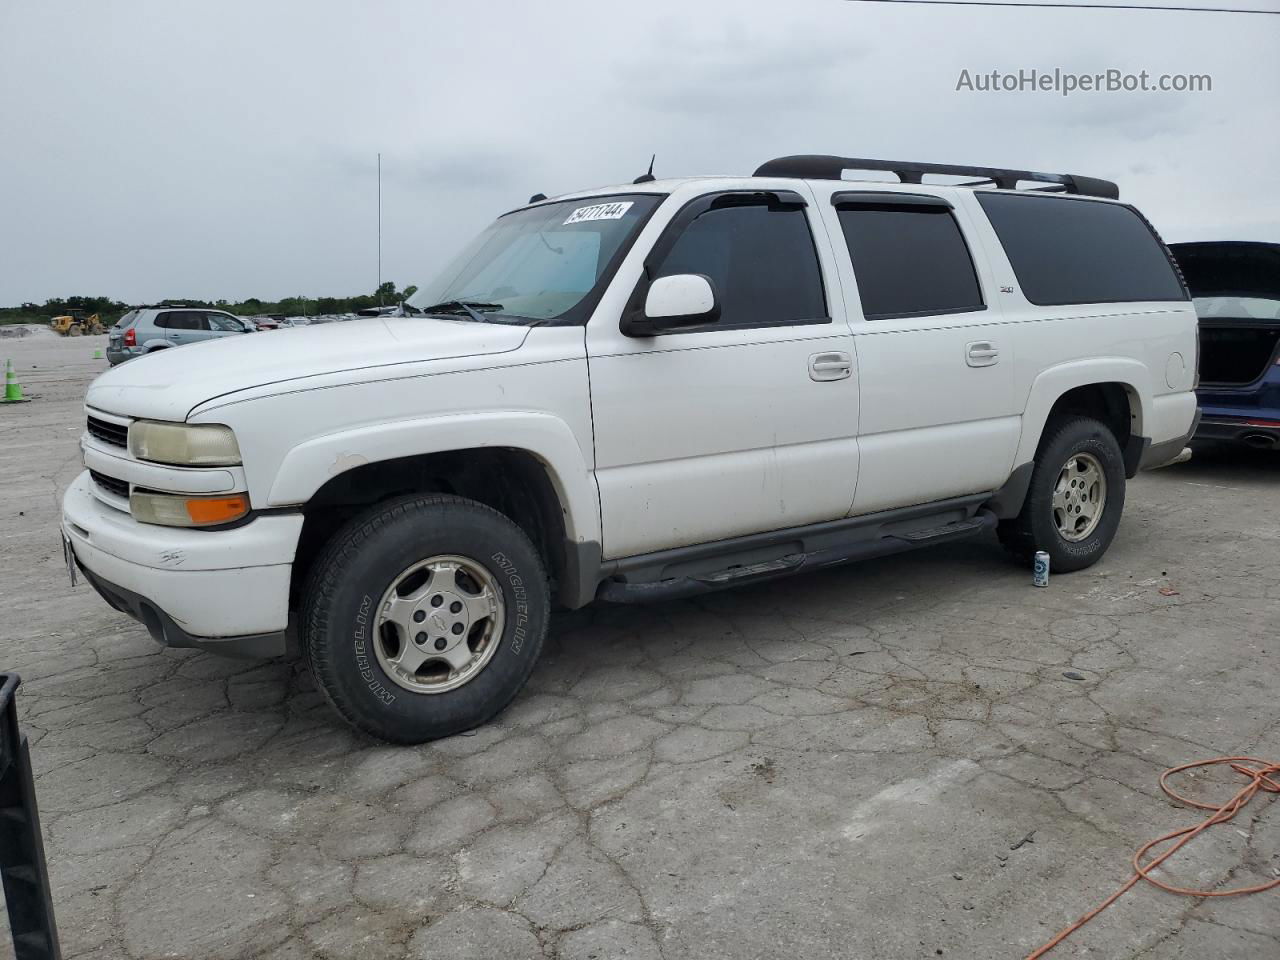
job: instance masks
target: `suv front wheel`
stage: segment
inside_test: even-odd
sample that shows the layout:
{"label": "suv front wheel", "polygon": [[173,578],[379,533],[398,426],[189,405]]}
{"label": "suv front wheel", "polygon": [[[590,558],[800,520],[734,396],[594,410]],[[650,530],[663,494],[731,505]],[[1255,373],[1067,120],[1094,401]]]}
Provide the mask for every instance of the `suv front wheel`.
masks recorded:
{"label": "suv front wheel", "polygon": [[471,729],[490,719],[512,700],[528,678],[540,651],[548,623],[550,606],[547,577],[540,557],[524,532],[505,516],[481,504],[455,496],[424,496],[383,503],[350,523],[333,538],[311,574],[305,598],[304,643],[317,684],[341,715],[360,730],[396,743],[418,743]]}
{"label": "suv front wheel", "polygon": [[1051,570],[1066,572],[1087,568],[1104,555],[1116,533],[1123,510],[1126,478],[1121,450],[1111,430],[1101,422],[1087,417],[1070,417],[1048,425],[1048,435],[1037,456],[1029,489],[1019,516],[1001,522],[997,532],[1002,543],[1019,561],[1030,562],[1036,551],[1043,550],[1050,554]]}

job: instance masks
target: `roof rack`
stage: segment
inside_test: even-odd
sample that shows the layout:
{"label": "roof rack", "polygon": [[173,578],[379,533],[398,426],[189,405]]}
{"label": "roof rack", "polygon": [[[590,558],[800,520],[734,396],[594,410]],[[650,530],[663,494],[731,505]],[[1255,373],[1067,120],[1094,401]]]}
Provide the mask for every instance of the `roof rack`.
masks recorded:
{"label": "roof rack", "polygon": [[974,186],[990,183],[1001,189],[1017,189],[1019,181],[1042,182],[1051,186],[1036,189],[1118,200],[1119,194],[1117,185],[1111,181],[1078,175],[1047,173],[1023,170],[958,165],[851,158],[828,155],[795,155],[770,160],[756,169],[754,176],[841,180],[846,169],[892,172],[901,183],[921,184],[923,174],[975,177],[976,181],[957,185]]}

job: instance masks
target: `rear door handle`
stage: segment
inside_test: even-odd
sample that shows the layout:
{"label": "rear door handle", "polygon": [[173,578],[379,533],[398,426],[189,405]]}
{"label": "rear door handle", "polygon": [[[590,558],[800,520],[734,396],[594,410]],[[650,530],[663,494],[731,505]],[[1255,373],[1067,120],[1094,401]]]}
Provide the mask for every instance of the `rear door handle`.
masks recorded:
{"label": "rear door handle", "polygon": [[966,363],[972,367],[982,367],[997,364],[999,357],[999,350],[995,343],[990,341],[976,341],[966,344]]}
{"label": "rear door handle", "polygon": [[852,373],[852,359],[850,354],[843,352],[816,353],[809,357],[809,375],[812,380],[819,382],[833,381],[849,378]]}

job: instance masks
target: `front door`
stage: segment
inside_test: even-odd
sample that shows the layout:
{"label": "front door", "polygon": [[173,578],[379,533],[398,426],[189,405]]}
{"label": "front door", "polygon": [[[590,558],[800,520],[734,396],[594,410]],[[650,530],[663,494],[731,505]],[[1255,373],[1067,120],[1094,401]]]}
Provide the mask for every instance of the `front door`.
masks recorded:
{"label": "front door", "polygon": [[725,192],[697,197],[681,207],[654,246],[632,302],[641,304],[649,283],[658,277],[694,273],[710,278],[721,310],[717,323],[638,339],[621,334],[617,317],[597,315],[588,327],[587,342],[605,557],[616,558],[842,517],[850,508],[858,472],[856,359],[829,247],[814,242],[815,218],[808,202],[792,191]]}
{"label": "front door", "polygon": [[210,312],[205,315],[209,331],[208,338],[218,338],[232,334],[242,334],[248,332],[243,322],[232,316],[222,313]]}

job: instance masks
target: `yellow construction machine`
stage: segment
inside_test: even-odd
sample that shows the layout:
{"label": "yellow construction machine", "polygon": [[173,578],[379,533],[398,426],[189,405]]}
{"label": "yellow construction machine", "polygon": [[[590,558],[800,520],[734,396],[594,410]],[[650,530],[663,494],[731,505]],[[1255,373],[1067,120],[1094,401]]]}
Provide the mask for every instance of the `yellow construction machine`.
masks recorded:
{"label": "yellow construction machine", "polygon": [[75,337],[85,335],[100,335],[106,333],[106,328],[101,322],[99,314],[85,316],[82,310],[71,309],[68,314],[53,317],[50,321],[50,328],[60,335]]}

